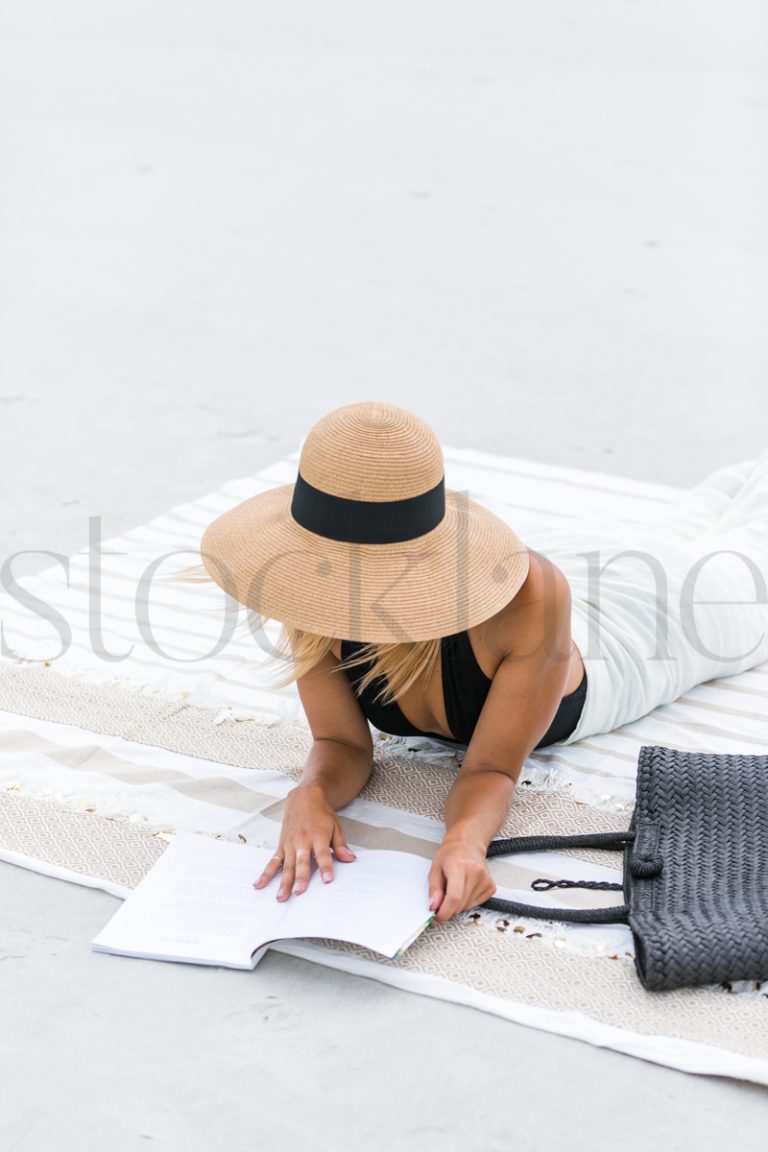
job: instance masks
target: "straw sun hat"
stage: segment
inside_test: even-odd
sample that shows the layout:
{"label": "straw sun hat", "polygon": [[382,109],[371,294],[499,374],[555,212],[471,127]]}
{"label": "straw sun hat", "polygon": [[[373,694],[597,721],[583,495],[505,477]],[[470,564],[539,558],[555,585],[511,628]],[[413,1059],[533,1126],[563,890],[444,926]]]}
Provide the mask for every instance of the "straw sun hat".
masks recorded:
{"label": "straw sun hat", "polygon": [[508,524],[462,492],[445,488],[443,455],[439,440],[427,424],[411,412],[389,403],[359,402],[335,409],[313,425],[302,444],[296,482],[276,487],[247,499],[218,517],[203,531],[200,556],[209,575],[234,599],[266,617],[312,633],[353,641],[403,643],[451,635],[489,618],[506,605],[523,584],[529,569],[529,552]]}

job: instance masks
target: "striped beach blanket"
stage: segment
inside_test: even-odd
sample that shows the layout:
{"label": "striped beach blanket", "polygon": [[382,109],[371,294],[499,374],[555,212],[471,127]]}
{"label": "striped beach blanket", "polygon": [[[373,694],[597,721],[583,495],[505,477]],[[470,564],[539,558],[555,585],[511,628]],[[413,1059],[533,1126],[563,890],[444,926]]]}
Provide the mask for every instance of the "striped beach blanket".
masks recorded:
{"label": "striped beach blanket", "polygon": [[[294,685],[274,691],[264,655],[276,634],[256,636],[215,586],[176,582],[178,569],[195,561],[201,532],[210,519],[250,495],[295,480],[300,448],[257,476],[237,480],[105,543],[93,536],[78,554],[0,596],[4,646],[0,669],[0,859],[123,895],[136,885],[178,829],[268,846],[276,845],[284,797],[301,771],[311,740]],[[684,1069],[768,1082],[768,989],[749,984],[650,994],[641,989],[634,972],[631,935],[625,926],[562,925],[554,921],[511,921],[479,909],[429,930],[399,961],[386,961],[351,946],[315,941],[279,945],[287,951],[421,993],[472,1005],[507,1018]],[[622,829],[630,822],[638,748],[653,743],[693,750],[756,752],[768,747],[768,666],[699,684],[621,729],[534,751],[526,762],[504,834]],[[446,482],[504,515],[527,544],[545,551],[560,523],[594,541],[608,522],[647,531],[660,517],[691,507],[687,490],[445,447]],[[342,813],[350,843],[430,854],[442,834],[442,806],[462,753],[422,737],[375,736],[375,773],[362,795]],[[492,864],[500,896],[557,906],[610,903],[613,894],[574,889],[539,896],[528,887],[535,876],[620,879],[617,857],[595,849],[527,855]],[[742,491],[754,462],[745,461],[715,472],[694,506],[722,517],[723,504]]]}

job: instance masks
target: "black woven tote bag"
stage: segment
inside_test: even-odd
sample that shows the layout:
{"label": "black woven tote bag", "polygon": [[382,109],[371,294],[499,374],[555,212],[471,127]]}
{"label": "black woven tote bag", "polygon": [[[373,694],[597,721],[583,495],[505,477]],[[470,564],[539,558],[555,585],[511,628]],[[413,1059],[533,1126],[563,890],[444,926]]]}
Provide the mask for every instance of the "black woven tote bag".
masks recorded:
{"label": "black woven tote bag", "polygon": [[624,884],[539,879],[532,882],[532,889],[543,892],[559,886],[622,890],[625,904],[595,909],[554,909],[493,898],[481,906],[508,914],[574,923],[628,923],[634,939],[636,971],[644,988],[653,991],[729,981],[768,979],[768,755],[718,754],[680,751],[662,746],[642,746],[639,754],[635,806],[628,831],[568,836],[535,836],[493,840],[487,848],[488,857],[549,848],[600,847],[624,851]]}

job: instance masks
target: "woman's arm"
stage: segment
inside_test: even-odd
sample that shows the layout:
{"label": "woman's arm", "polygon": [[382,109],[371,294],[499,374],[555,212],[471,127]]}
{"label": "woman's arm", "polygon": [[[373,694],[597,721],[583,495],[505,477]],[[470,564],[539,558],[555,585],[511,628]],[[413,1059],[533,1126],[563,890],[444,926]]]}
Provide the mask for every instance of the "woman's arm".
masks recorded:
{"label": "woman's arm", "polygon": [[537,566],[527,594],[526,609],[509,615],[507,644],[509,649],[496,672],[460,770],[447,798],[445,813],[446,834],[433,859],[430,880],[431,909],[437,910],[437,920],[444,920],[489,898],[496,889],[486,864],[486,848],[507,818],[515,786],[525,761],[549,727],[559,705],[567,678],[571,648],[570,624],[571,596],[565,576],[547,560]]}
{"label": "woman's arm", "polygon": [[320,791],[335,810],[341,808],[357,796],[369,779],[373,765],[371,752],[338,738],[316,737],[307,759],[300,782],[293,791]]}
{"label": "woman's arm", "polygon": [[429,878],[430,910],[437,910],[437,920],[446,920],[458,912],[484,902],[494,894],[496,887],[487,868],[485,848],[506,819],[512,799],[514,781],[507,773],[490,770],[480,770],[464,773],[462,768],[449,794],[445,814],[446,832],[442,843],[435,853]]}
{"label": "woman's arm", "polygon": [[316,859],[322,879],[327,882],[333,878],[333,859],[348,863],[356,858],[348,847],[336,810],[345,806],[361,791],[372,771],[373,747],[369,726],[348,680],[340,672],[330,673],[340,663],[329,653],[312,671],[297,680],[297,687],[314,738],[300,782],[287,796],[276,859],[270,861],[254,885],[261,889],[282,869],[277,898],[282,901],[305,890],[309,881],[312,857]]}

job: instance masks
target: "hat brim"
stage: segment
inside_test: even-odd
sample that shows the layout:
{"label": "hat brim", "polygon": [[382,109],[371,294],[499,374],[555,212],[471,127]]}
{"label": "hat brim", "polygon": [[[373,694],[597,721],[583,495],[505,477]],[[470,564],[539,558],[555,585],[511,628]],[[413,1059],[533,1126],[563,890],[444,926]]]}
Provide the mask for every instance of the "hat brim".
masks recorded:
{"label": "hat brim", "polygon": [[393,544],[362,544],[331,540],[303,528],[292,518],[290,510],[294,484],[285,484],[249,498],[216,518],[203,532],[200,556],[209,575],[234,599],[267,617],[308,632],[341,639],[378,643],[402,643],[453,635],[495,615],[512,599],[527,578],[530,559],[528,550],[506,522],[462,492],[446,489],[445,517],[435,528],[419,537]]}

